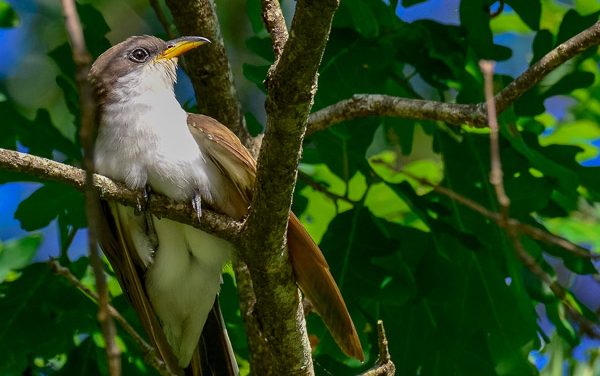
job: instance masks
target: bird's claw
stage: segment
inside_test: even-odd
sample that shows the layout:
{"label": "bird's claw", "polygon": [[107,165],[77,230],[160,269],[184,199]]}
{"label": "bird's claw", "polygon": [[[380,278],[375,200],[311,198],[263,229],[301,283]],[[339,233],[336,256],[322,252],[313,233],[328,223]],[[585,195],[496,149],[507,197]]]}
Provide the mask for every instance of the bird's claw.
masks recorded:
{"label": "bird's claw", "polygon": [[141,194],[137,196],[136,209],[136,214],[139,214],[147,210],[149,203],[149,198],[151,193],[151,189],[150,186],[146,185],[141,190]]}
{"label": "bird's claw", "polygon": [[199,194],[197,193],[193,195],[192,201],[192,205],[196,214],[198,221],[200,221],[202,214],[201,202],[201,198]]}

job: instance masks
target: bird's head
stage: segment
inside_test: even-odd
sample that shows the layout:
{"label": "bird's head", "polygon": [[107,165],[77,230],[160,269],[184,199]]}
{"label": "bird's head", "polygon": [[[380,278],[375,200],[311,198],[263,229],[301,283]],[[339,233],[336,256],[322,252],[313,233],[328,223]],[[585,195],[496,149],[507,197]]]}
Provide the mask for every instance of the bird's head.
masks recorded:
{"label": "bird's head", "polygon": [[150,90],[173,90],[173,86],[176,81],[176,70],[178,57],[184,53],[190,50],[210,42],[207,38],[191,36],[183,37],[168,41],[152,36],[145,35],[132,37],[112,47],[99,56],[93,64],[89,73],[89,79],[93,86],[97,100],[101,102],[115,100],[120,100],[122,96],[130,96]]}

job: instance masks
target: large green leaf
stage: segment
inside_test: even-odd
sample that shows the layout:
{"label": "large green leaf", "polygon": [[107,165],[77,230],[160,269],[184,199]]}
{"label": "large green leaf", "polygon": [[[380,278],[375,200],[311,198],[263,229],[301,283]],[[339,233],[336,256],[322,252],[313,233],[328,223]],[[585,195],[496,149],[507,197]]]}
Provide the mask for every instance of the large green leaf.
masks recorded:
{"label": "large green leaf", "polygon": [[[33,366],[34,358],[50,359],[61,353],[68,353],[75,345],[74,336],[83,333],[90,333],[96,330],[96,305],[61,277],[52,273],[48,265],[43,264],[33,264],[22,270],[22,274],[15,282],[0,284],[0,351],[3,355],[0,359],[0,375],[20,375],[29,366]],[[77,264],[81,272],[82,264]]]}
{"label": "large green leaf", "polygon": [[68,223],[76,228],[81,228],[86,226],[86,222],[84,210],[84,199],[82,193],[72,188],[55,183],[47,183],[31,194],[28,198],[21,202],[15,213],[15,217],[19,220],[23,229],[30,231],[39,229],[48,225],[51,221],[60,216],[64,218]]}
{"label": "large green leaf", "polygon": [[41,235],[34,234],[22,238],[2,243],[0,241],[0,283],[2,283],[10,272],[17,269],[24,268],[32,260],[36,253],[42,240]]}
{"label": "large green leaf", "polygon": [[506,0],[506,4],[510,6],[530,28],[534,30],[538,30],[539,28],[542,9],[542,5],[540,0],[529,0],[526,2],[518,0]]}

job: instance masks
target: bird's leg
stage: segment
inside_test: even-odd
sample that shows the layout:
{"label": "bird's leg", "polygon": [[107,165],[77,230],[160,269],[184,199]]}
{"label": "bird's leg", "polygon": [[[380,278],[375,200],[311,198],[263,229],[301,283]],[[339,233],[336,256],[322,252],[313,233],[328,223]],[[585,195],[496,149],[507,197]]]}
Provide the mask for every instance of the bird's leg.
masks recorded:
{"label": "bird's leg", "polygon": [[136,205],[136,214],[139,214],[147,210],[149,203],[149,198],[152,191],[150,185],[146,185],[140,190],[142,195],[138,195]]}
{"label": "bird's leg", "polygon": [[202,213],[201,202],[201,197],[199,193],[195,193],[192,199],[192,205],[195,211],[198,221],[200,221]]}

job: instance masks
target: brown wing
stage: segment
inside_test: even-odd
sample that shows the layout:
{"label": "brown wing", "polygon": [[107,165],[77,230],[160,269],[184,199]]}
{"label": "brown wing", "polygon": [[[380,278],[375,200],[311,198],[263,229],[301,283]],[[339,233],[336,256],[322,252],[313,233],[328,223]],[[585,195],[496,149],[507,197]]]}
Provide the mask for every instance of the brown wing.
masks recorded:
{"label": "brown wing", "polygon": [[188,126],[197,143],[201,146],[202,150],[207,151],[206,155],[220,171],[224,183],[230,186],[221,188],[221,192],[228,192],[228,197],[215,205],[224,213],[238,220],[242,218],[247,214],[248,206],[251,200],[256,170],[256,164],[252,156],[231,131],[219,122],[207,116],[195,114],[188,114]]}
{"label": "brown wing", "polygon": [[[339,347],[348,355],[363,361],[365,357],[356,331],[343,299],[320,249],[314,242],[294,214],[290,213],[288,228],[288,246],[293,269],[299,286],[305,295],[310,300],[328,328]],[[234,134],[227,128],[214,119],[202,115],[188,114],[188,125],[197,142],[206,150],[210,150],[211,158],[239,194],[237,201],[242,201],[241,205],[245,210],[237,212],[243,217],[247,212],[247,208],[251,200],[256,171],[256,162]],[[223,212],[239,220],[239,215],[233,215],[229,213],[235,211],[227,208]]]}
{"label": "brown wing", "polygon": [[[100,233],[100,245],[112,266],[123,290],[137,313],[153,347],[157,350],[159,356],[171,372],[176,375],[183,375],[184,371],[179,366],[164,335],[163,331],[150,303],[143,281],[145,268],[136,251],[129,232],[118,214],[115,204],[101,201],[103,217],[98,226]],[[237,366],[233,350],[229,341],[218,304],[218,296],[212,310],[207,319],[205,327],[210,326],[210,330],[203,332],[191,363],[185,370],[185,375],[197,376],[216,375],[238,375]]]}

